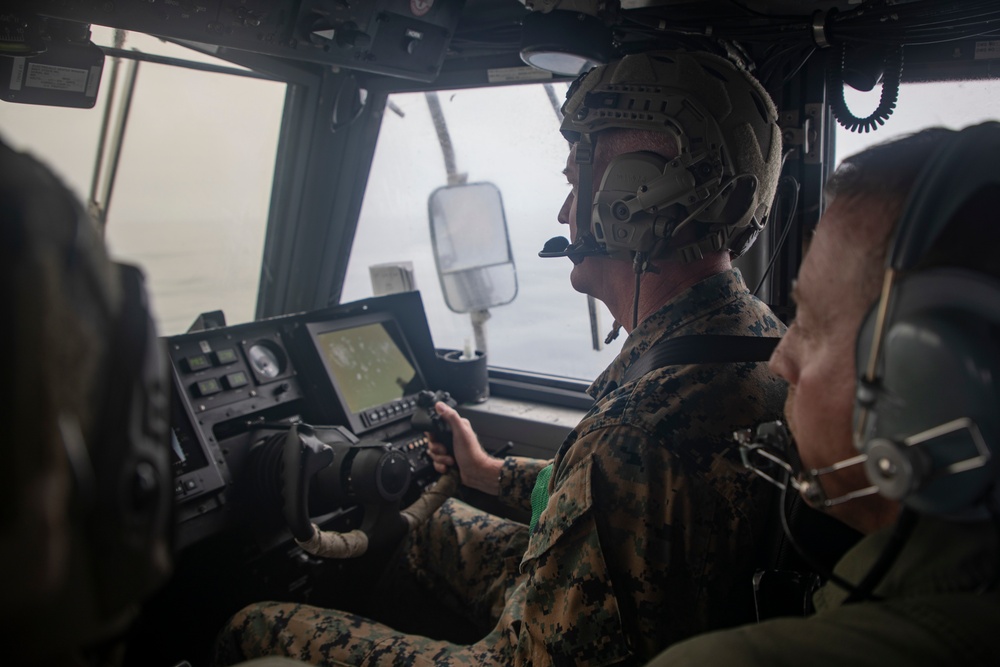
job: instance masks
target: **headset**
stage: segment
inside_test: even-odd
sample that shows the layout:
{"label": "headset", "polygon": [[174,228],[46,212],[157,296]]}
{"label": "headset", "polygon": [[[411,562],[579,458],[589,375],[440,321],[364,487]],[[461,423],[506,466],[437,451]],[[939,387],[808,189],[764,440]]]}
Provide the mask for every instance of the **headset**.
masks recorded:
{"label": "headset", "polygon": [[[673,236],[713,206],[728,208],[733,213],[717,215],[722,219],[738,220],[748,211],[752,215],[733,243],[741,255],[763,227],[765,219],[759,214],[767,210],[766,204],[758,211],[751,211],[751,204],[758,185],[758,178],[750,172],[733,176],[733,166],[723,163],[724,154],[684,153],[671,161],[653,152],[634,152],[616,156],[610,163],[594,196],[590,228],[609,256],[631,259],[636,252],[648,253],[652,257],[665,257]],[[683,261],[699,260],[705,253],[722,251],[731,239],[725,226],[703,234],[702,239],[676,248],[675,255]]]}
{"label": "headset", "polygon": [[951,267],[921,268],[921,264],[949,226],[967,220],[970,209],[987,207],[994,213],[1000,201],[1000,123],[991,122],[967,128],[949,137],[919,173],[890,244],[881,295],[863,322],[856,345],[857,387],[854,420],[855,444],[863,456],[866,473],[878,493],[920,513],[965,520],[985,519],[1000,499],[1000,395],[997,388],[1000,372],[1000,281],[976,271]]}
{"label": "headset", "polygon": [[146,596],[163,580],[170,568],[173,520],[173,477],[169,446],[169,377],[165,355],[149,310],[144,277],[141,269],[127,264],[116,264],[124,299],[114,335],[103,410],[94,443],[90,448],[97,486],[96,511],[88,520],[92,527],[91,540],[103,606],[112,613]]}
{"label": "headset", "polygon": [[[83,449],[86,459],[78,453],[72,463],[85,539],[90,553],[96,609],[112,632],[127,621],[132,606],[154,590],[165,578],[171,568],[173,477],[169,446],[170,421],[168,365],[149,307],[144,275],[138,267],[122,263],[111,263],[111,278],[119,283],[121,298],[117,312],[113,311],[103,373],[103,395],[99,401],[98,416]],[[67,256],[65,280],[91,284],[89,289],[100,289],[100,280],[85,274],[98,269],[81,256],[85,246],[79,240],[96,229],[79,206],[72,243]]]}

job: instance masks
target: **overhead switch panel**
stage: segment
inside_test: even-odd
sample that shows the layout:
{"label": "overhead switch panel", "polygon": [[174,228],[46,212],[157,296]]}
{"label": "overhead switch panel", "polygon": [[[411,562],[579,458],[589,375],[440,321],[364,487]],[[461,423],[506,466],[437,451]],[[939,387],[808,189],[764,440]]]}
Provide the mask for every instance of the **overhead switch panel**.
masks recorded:
{"label": "overhead switch panel", "polygon": [[424,81],[432,81],[439,72],[465,0],[307,0],[295,1],[257,0],[151,0],[143,2],[128,2],[45,0],[15,0],[14,4],[24,12],[146,33],[176,39]]}

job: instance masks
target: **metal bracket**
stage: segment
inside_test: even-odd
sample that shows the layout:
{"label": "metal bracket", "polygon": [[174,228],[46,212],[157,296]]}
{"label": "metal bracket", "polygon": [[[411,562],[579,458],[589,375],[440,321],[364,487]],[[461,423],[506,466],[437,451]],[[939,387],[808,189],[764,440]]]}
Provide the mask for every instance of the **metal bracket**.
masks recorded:
{"label": "metal bracket", "polygon": [[820,121],[823,113],[823,104],[805,104],[805,119],[800,121],[800,113],[796,111],[785,111],[780,114],[779,122],[782,132],[783,150],[798,147],[804,164],[820,164],[822,160],[823,148],[823,140]]}

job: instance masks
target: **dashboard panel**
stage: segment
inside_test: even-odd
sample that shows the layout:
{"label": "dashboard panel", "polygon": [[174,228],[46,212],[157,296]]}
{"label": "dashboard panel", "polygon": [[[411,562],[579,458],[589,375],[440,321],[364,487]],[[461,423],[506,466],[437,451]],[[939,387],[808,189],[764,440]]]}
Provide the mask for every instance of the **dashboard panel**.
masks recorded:
{"label": "dashboard panel", "polygon": [[[418,292],[411,292],[251,323],[194,331],[164,339],[174,381],[172,416],[172,452],[177,524],[176,547],[183,549],[220,532],[244,535],[261,553],[290,540],[279,506],[270,490],[279,474],[264,456],[250,454],[292,423],[321,427],[343,427],[362,444],[377,441],[406,456],[410,470],[410,489],[404,500],[411,500],[436,476],[426,453],[426,437],[411,426],[418,391],[439,387],[438,365]],[[334,522],[353,508],[324,499],[317,522]]]}

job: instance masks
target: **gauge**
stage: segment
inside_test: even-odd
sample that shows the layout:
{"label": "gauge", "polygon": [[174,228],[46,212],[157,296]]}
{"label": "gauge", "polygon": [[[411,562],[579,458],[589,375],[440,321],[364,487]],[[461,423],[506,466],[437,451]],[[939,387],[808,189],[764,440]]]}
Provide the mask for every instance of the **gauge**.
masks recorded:
{"label": "gauge", "polygon": [[272,379],[278,376],[284,369],[284,361],[282,353],[273,344],[269,344],[266,340],[252,344],[247,350],[247,354],[256,373],[263,378],[268,379]]}

